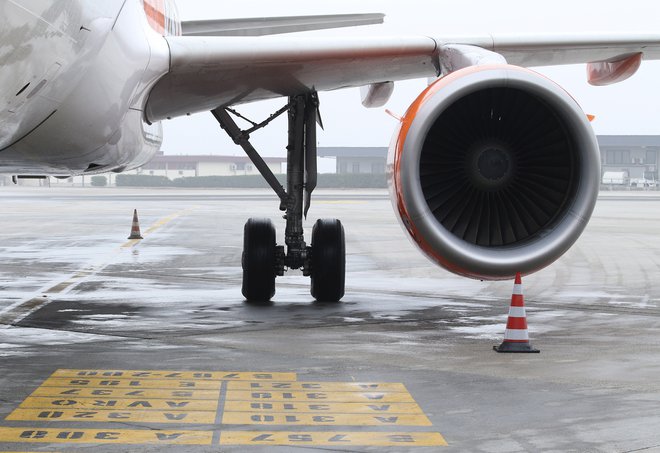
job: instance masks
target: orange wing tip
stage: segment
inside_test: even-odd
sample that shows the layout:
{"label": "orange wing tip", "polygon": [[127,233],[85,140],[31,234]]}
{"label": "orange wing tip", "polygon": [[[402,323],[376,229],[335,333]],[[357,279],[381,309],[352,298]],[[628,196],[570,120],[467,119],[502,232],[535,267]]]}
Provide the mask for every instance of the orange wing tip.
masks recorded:
{"label": "orange wing tip", "polygon": [[596,118],[596,116],[591,114],[588,114],[586,115],[588,120],[590,121],[588,122],[593,122]]}

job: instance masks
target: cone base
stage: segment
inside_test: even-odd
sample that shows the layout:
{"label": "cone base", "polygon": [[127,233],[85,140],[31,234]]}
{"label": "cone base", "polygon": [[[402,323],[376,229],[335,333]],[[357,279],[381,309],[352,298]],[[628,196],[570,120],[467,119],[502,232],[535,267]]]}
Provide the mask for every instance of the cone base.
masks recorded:
{"label": "cone base", "polygon": [[144,238],[140,235],[132,235],[127,238],[127,239],[131,240],[132,239],[142,239]]}
{"label": "cone base", "polygon": [[494,350],[499,353],[540,353],[540,350],[532,348],[531,343],[524,343],[508,342],[504,341],[501,345],[497,346],[493,346]]}

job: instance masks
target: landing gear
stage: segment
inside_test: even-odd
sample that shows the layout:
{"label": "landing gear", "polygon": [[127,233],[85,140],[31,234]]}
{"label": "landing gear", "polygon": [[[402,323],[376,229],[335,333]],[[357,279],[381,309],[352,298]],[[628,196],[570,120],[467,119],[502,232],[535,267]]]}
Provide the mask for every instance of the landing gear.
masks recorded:
{"label": "landing gear", "polygon": [[242,257],[243,278],[242,293],[247,300],[258,302],[268,301],[275,295],[275,286],[277,253],[275,228],[269,219],[256,219],[252,218],[247,221],[244,228],[244,249]]}
{"label": "landing gear", "polygon": [[[315,224],[312,235],[312,246],[308,247],[304,239],[303,222],[311,205],[311,195],[317,184],[316,149],[316,123],[321,124],[318,108],[318,98],[315,92],[290,97],[287,105],[260,124],[250,122],[254,126],[244,131],[239,128],[230,113],[245,119],[236,112],[228,108],[218,108],[211,112],[235,143],[242,147],[253,163],[280,199],[280,210],[285,212],[284,218],[286,222],[285,235],[286,248],[275,244],[275,229],[268,219],[250,219],[245,227],[243,262],[243,278],[242,293],[248,301],[268,301],[275,295],[275,277],[284,275],[286,269],[301,269],[304,276],[311,276],[311,295],[319,301],[337,301],[344,296],[345,260],[344,229],[338,220],[320,220]],[[249,134],[263,127],[285,112],[288,112],[287,184],[286,191],[249,141]]]}
{"label": "landing gear", "polygon": [[314,225],[312,233],[312,248],[311,295],[319,302],[337,302],[344,296],[345,280],[345,240],[343,227],[340,221],[336,219],[319,219]]}

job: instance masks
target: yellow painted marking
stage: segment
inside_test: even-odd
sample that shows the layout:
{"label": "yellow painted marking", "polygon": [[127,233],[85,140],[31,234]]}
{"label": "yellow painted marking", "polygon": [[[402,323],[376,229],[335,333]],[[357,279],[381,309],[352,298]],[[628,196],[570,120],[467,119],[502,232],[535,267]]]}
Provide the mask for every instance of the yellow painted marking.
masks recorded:
{"label": "yellow painted marking", "polygon": [[70,287],[78,283],[80,279],[87,277],[91,275],[95,272],[94,268],[90,268],[87,270],[82,270],[73,275],[72,277],[67,280],[56,285],[44,291],[44,292],[49,293],[59,293],[63,292]]}
{"label": "yellow painted marking", "polygon": [[153,389],[135,389],[99,388],[51,387],[39,387],[30,395],[33,397],[48,397],[69,398],[73,399],[80,398],[116,398],[120,399],[135,398],[160,399],[175,399],[216,400],[220,397],[220,390],[199,390],[189,389],[175,390]]}
{"label": "yellow painted marking", "polygon": [[370,446],[393,447],[429,447],[448,446],[441,433],[425,432],[299,432],[266,431],[222,431],[220,445],[259,445],[302,446]]}
{"label": "yellow painted marking", "polygon": [[184,210],[161,219],[156,222],[145,231],[145,234],[148,234],[160,228],[184,214],[187,210]]}
{"label": "yellow painted marking", "polygon": [[218,400],[192,400],[170,399],[103,399],[71,397],[61,398],[47,398],[29,397],[22,402],[19,407],[26,409],[46,409],[57,410],[61,409],[104,410],[154,410],[177,411],[217,411],[218,407]]}
{"label": "yellow painted marking", "polygon": [[122,378],[153,379],[164,380],[168,379],[181,380],[212,380],[235,381],[245,380],[252,381],[267,381],[271,380],[284,381],[296,381],[297,377],[296,373],[246,372],[218,371],[188,371],[184,372],[161,370],[88,370],[66,369],[58,369],[50,376],[61,378],[65,377],[78,378]]}
{"label": "yellow painted marking", "polygon": [[123,410],[119,411],[101,410],[88,410],[90,411],[67,409],[16,409],[5,419],[12,421],[41,421],[45,422],[62,421],[93,422],[113,422],[122,423],[131,422],[154,423],[209,424],[215,423],[216,412],[190,411],[181,411]]}
{"label": "yellow painted marking", "polygon": [[131,239],[121,245],[121,248],[131,248],[139,244],[140,240],[141,239]]}
{"label": "yellow painted marking", "polygon": [[397,393],[377,392],[367,392],[363,393],[357,392],[292,392],[270,391],[235,391],[227,391],[226,401],[244,401],[267,402],[275,401],[294,402],[347,402],[351,403],[370,402],[403,402],[414,403],[415,401],[409,393],[395,392]]}
{"label": "yellow painted marking", "polygon": [[258,391],[265,390],[270,390],[283,391],[287,390],[298,391],[303,391],[344,392],[408,392],[404,385],[400,383],[364,383],[342,382],[257,382],[241,381],[239,382],[231,382],[227,385],[229,390],[254,390]]}
{"label": "yellow painted marking", "polygon": [[232,425],[289,425],[322,426],[332,425],[345,426],[432,426],[430,420],[423,414],[414,415],[408,414],[384,414],[380,415],[362,414],[272,414],[241,412],[232,412],[224,411],[222,423]]}
{"label": "yellow painted marking", "polygon": [[49,378],[41,385],[44,387],[48,386],[57,387],[75,387],[98,388],[133,388],[138,389],[142,388],[177,389],[219,389],[222,383],[221,381],[193,380],[170,380],[148,379],[114,378]]}
{"label": "yellow painted marking", "polygon": [[301,403],[267,402],[231,401],[227,401],[224,406],[224,410],[230,412],[288,413],[338,413],[351,414],[358,413],[381,414],[423,414],[421,408],[415,403],[381,403],[377,402],[371,403]]}
{"label": "yellow painted marking", "polygon": [[140,430],[90,429],[64,428],[0,428],[0,442],[15,443],[73,443],[80,444],[84,443],[97,444],[152,444],[175,445],[212,445],[213,432],[205,431]]}
{"label": "yellow painted marking", "polygon": [[[179,212],[172,214],[157,221],[148,228],[143,234],[143,236],[149,235],[172,221],[180,217],[190,211],[190,209],[186,209]],[[138,244],[140,240],[129,240],[122,245],[121,248],[128,248],[133,247]]]}

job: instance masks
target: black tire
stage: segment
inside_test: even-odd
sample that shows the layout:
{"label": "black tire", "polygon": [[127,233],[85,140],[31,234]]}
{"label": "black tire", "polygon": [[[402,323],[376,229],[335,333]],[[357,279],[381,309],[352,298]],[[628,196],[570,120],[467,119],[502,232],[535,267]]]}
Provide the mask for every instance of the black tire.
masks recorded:
{"label": "black tire", "polygon": [[243,277],[242,288],[242,294],[248,301],[257,302],[268,302],[275,294],[276,262],[276,234],[274,226],[269,219],[251,218],[246,223],[244,229],[244,246],[242,258]]}
{"label": "black tire", "polygon": [[344,296],[345,288],[345,236],[343,227],[340,221],[336,219],[318,219],[312,230],[311,285],[311,294],[318,302],[337,302]]}

